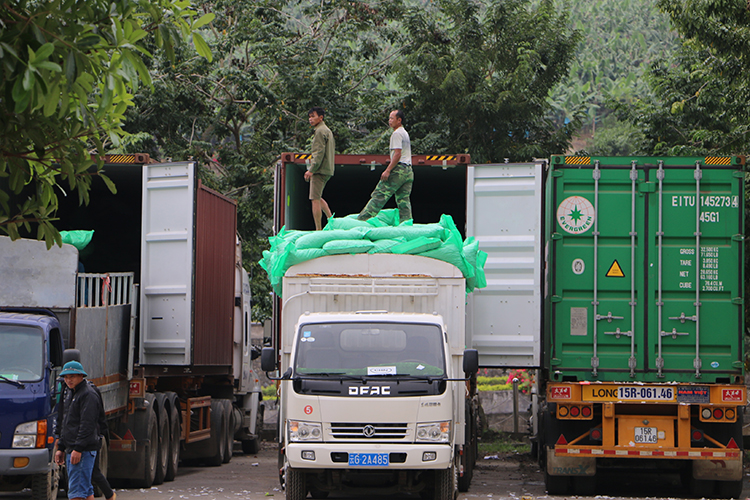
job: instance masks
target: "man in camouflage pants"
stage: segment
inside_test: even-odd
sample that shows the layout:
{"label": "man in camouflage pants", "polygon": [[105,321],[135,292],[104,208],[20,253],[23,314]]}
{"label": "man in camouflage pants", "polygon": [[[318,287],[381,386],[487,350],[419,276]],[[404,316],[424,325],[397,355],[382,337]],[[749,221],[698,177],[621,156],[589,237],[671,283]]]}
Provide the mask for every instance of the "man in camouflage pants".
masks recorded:
{"label": "man in camouflage pants", "polygon": [[366,220],[375,216],[383,207],[390,197],[395,195],[395,199],[399,212],[400,224],[412,218],[410,198],[414,177],[412,168],[410,138],[408,134],[402,125],[404,114],[402,110],[393,110],[389,116],[389,126],[394,129],[390,139],[390,154],[391,158],[388,166],[382,174],[380,180],[372,193],[371,198],[364,209],[359,213],[358,220]]}

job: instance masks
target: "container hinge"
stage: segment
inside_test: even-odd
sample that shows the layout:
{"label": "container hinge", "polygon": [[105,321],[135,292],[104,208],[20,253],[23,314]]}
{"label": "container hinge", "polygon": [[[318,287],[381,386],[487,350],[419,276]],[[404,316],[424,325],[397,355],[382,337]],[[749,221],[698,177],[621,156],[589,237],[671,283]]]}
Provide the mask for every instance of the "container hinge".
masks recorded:
{"label": "container hinge", "polygon": [[744,364],[742,361],[735,361],[732,363],[732,367],[735,368],[739,369],[743,368]]}
{"label": "container hinge", "polygon": [[745,239],[743,234],[736,234],[731,237],[732,241],[736,241],[741,242]]}
{"label": "container hinge", "polygon": [[561,296],[557,295],[553,295],[551,298],[551,302],[556,303],[558,303],[562,301],[563,299]]}
{"label": "container hinge", "polygon": [[743,305],[744,303],[744,297],[736,297],[731,299],[732,304],[739,305]]}
{"label": "container hinge", "polygon": [[561,364],[561,360],[558,358],[552,358],[550,361],[551,365],[555,366],[559,366]]}
{"label": "container hinge", "polygon": [[562,239],[563,236],[559,233],[556,232],[552,233],[551,238],[553,240],[558,240]]}
{"label": "container hinge", "polygon": [[697,321],[697,315],[690,316],[686,316],[684,312],[681,312],[681,315],[677,317],[669,317],[669,319],[674,320],[678,320],[682,323],[684,324],[686,320],[695,321],[693,322]]}
{"label": "container hinge", "polygon": [[552,173],[553,177],[562,177],[563,175],[563,171],[561,170],[554,170]]}
{"label": "container hinge", "polygon": [[[670,336],[674,339],[676,339],[678,335],[679,336],[684,336],[689,335],[689,333],[683,332],[677,332],[675,328],[670,332],[664,331],[659,332],[662,337],[664,337]],[[672,319],[674,318],[669,318]]]}
{"label": "container hinge", "polygon": [[613,319],[622,319],[625,317],[617,316],[613,316],[611,312],[612,311],[608,312],[607,316],[603,316],[599,314],[597,314],[595,318],[597,321],[605,319],[610,323],[611,323]]}
{"label": "container hinge", "polygon": [[622,336],[632,337],[633,334],[632,331],[621,331],[619,327],[613,332],[603,332],[607,335],[614,335],[618,339]]}
{"label": "container hinge", "polygon": [[598,376],[599,358],[595,356],[591,358],[591,363],[593,376]]}
{"label": "container hinge", "polygon": [[745,176],[745,172],[743,171],[733,171],[732,175],[736,178],[744,178]]}

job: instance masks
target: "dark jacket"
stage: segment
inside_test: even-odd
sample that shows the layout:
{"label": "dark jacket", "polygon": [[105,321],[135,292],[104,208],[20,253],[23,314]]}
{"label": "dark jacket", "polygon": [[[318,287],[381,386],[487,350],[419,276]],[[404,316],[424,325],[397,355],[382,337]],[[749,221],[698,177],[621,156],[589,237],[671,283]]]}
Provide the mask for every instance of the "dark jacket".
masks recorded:
{"label": "dark jacket", "polygon": [[57,448],[67,453],[73,451],[97,451],[99,447],[99,426],[100,410],[102,406],[101,399],[85,379],[72,391],[68,391],[64,404],[64,414],[62,426],[58,426],[60,430],[60,437]]}

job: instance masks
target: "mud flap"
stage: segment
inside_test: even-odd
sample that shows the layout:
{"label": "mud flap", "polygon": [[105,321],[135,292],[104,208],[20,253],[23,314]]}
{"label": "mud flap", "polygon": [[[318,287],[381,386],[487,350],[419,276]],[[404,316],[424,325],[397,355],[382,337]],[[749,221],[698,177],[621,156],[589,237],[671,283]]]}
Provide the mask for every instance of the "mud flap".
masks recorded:
{"label": "mud flap", "polygon": [[555,456],[554,449],[547,448],[547,474],[554,476],[585,476],[592,477],[596,475],[596,459],[593,457],[574,457],[564,456],[566,457]]}
{"label": "mud flap", "polygon": [[743,479],[743,473],[742,460],[710,459],[712,460],[694,460],[692,464],[692,473],[694,479],[703,480],[738,481]]}

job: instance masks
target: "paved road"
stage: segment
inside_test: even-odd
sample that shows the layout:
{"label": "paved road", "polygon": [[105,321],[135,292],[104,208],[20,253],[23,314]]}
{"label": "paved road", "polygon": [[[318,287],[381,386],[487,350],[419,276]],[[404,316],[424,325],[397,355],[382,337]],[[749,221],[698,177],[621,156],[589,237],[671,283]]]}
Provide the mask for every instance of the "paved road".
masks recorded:
{"label": "paved road", "polygon": [[[117,500],[187,500],[196,498],[221,500],[228,499],[239,500],[284,499],[284,493],[279,487],[275,444],[265,443],[258,455],[245,456],[236,450],[231,462],[220,467],[181,467],[175,481],[146,489],[117,489]],[[481,499],[497,499],[520,500],[524,497],[530,497],[534,500],[572,498],[548,496],[544,490],[543,475],[529,455],[509,455],[479,460],[469,493],[460,493],[459,500]],[[673,500],[690,497],[690,492],[681,486],[677,475],[648,471],[636,473],[621,472],[615,474],[603,475],[600,479],[596,500],[638,499],[647,498],[651,500],[663,498]],[[356,499],[400,500],[419,499],[418,495],[357,497],[333,494],[328,498],[340,500]],[[31,499],[29,490],[19,494],[0,493],[0,500]],[[750,497],[746,476],[746,484],[741,499]]]}

